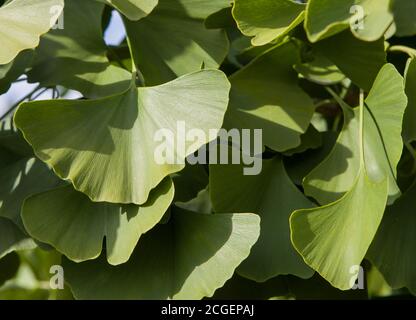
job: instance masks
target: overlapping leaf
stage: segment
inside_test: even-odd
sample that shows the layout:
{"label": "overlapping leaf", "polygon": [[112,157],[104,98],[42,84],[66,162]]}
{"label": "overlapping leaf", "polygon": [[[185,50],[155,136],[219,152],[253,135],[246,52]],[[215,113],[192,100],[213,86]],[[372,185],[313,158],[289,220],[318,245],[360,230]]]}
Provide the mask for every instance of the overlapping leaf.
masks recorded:
{"label": "overlapping leaf", "polygon": [[160,0],[156,9],[147,17],[137,22],[125,20],[125,24],[134,61],[137,67],[143,75],[146,85],[154,85],[163,83],[188,73],[200,70],[202,66],[206,68],[217,68],[227,55],[228,41],[224,31],[220,30],[207,30],[203,20],[213,13],[223,8],[225,3],[230,1],[220,0],[205,1],[197,0]]}
{"label": "overlapping leaf", "polygon": [[229,107],[226,116],[224,126],[228,128],[249,129],[263,129],[263,140],[265,145],[277,151],[284,151],[298,146],[300,142],[300,135],[305,132],[310,122],[314,109],[312,100],[298,85],[297,75],[291,66],[299,61],[298,50],[295,44],[291,42],[270,49],[239,71],[230,77],[232,87]]}
{"label": "overlapping leaf", "polygon": [[[404,93],[404,86],[403,79],[392,65],[386,65],[380,73],[371,91],[366,100],[366,105],[364,121],[365,131],[364,139],[365,149],[365,162],[369,173],[380,176],[388,175],[389,193],[392,202],[400,193],[396,181],[396,168],[401,156],[403,145],[401,137],[401,126],[403,119],[403,114],[407,104],[407,99]],[[360,157],[359,130],[359,108],[353,109],[341,102],[344,112],[344,126],[330,155],[306,177],[304,182],[305,194],[315,197],[322,205],[336,200],[354,185],[361,161]]]}
{"label": "overlapping leaf", "polygon": [[131,205],[121,205],[105,203],[94,203],[85,195],[76,191],[70,186],[63,187],[32,196],[26,200],[22,210],[22,218],[27,231],[33,238],[52,245],[70,259],[78,262],[96,258],[101,254],[103,238],[105,237],[106,243],[107,258],[109,263],[115,265],[127,262],[141,235],[153,228],[162,218],[173,199],[174,190],[172,181],[168,177],[155,189],[151,193],[147,202],[143,206]]}
{"label": "overlapping leaf", "polygon": [[11,220],[23,230],[20,215],[22,205],[27,196],[53,188],[60,184],[59,180],[44,163],[34,158],[23,158],[7,166],[3,167],[0,171],[0,181],[2,182],[0,185],[0,216]]}
{"label": "overlapping leaf", "polygon": [[377,75],[381,68],[386,63],[386,56],[384,48],[384,40],[380,39],[376,41],[368,42],[360,40],[354,37],[350,31],[344,31],[344,32],[318,42],[314,47],[319,53],[331,61],[349,78],[360,87],[366,91],[370,90]]}
{"label": "overlapping leaf", "polygon": [[323,54],[316,52],[314,52],[312,61],[303,62],[295,65],[295,69],[304,77],[309,80],[315,82],[319,84],[326,85],[338,83],[345,79],[345,75],[327,58]]}
{"label": "overlapping leaf", "polygon": [[390,286],[395,289],[399,288],[406,287],[414,294],[416,294],[416,273],[414,267],[415,261],[414,248],[416,241],[415,233],[416,223],[415,207],[414,202],[416,194],[416,184],[413,184],[409,190],[398,200],[391,206],[387,207],[386,211],[379,229],[371,246],[368,253],[368,257],[380,271]]}
{"label": "overlapping leaf", "polygon": [[37,50],[33,67],[28,74],[29,82],[38,82],[43,86],[49,86],[60,85],[80,92],[87,97],[96,97],[109,96],[123,91],[129,87],[131,78],[130,72],[111,64],[107,57],[107,48],[103,40],[101,22],[104,5],[95,1],[87,0],[65,0],[64,22],[63,27],[52,31],[43,37]]}
{"label": "overlapping leaf", "polygon": [[393,21],[393,14],[390,9],[390,0],[340,0],[336,2],[329,0],[310,0],[307,5],[305,23],[305,27],[309,40],[313,42],[327,38],[346,29],[350,28],[354,35],[360,39],[366,41],[375,41],[381,39]]}
{"label": "overlapping leaf", "polygon": [[248,256],[250,249],[257,239],[259,234],[259,218],[252,214],[201,214],[173,208],[169,223],[161,225],[144,235],[129,262],[117,267],[110,267],[103,259],[77,264],[64,260],[64,266],[66,273],[66,278],[76,299],[198,299],[212,296],[215,290],[223,286],[226,281],[231,278],[235,268]]}
{"label": "overlapping leaf", "polygon": [[305,5],[288,0],[236,0],[233,9],[233,15],[237,23],[240,30],[247,36],[252,36],[252,44],[256,46],[264,45],[274,40],[278,41],[303,21]]}
{"label": "overlapping leaf", "polygon": [[146,16],[151,13],[153,9],[157,6],[159,0],[98,0],[111,5],[115,8],[121,12],[127,17],[132,20],[138,20]]}
{"label": "overlapping leaf", "polygon": [[[13,251],[28,249],[33,249],[36,245],[26,233],[20,218],[21,209],[24,199],[34,193],[40,192],[56,186],[59,182],[58,180],[43,163],[34,159],[30,153],[26,154],[26,148],[19,148],[23,140],[16,133],[10,129],[3,129],[0,132],[0,204],[0,258]],[[12,148],[5,148],[10,144]]]}
{"label": "overlapping leaf", "polygon": [[[211,139],[210,131],[217,130],[221,127],[228,102],[229,84],[223,73],[215,70],[205,70],[184,76],[166,84],[155,87],[137,88],[132,84],[131,88],[120,94],[98,100],[70,101],[40,101],[22,104],[15,115],[15,123],[33,147],[37,156],[52,167],[61,178],[70,180],[77,190],[84,192],[94,201],[143,204],[147,201],[149,193],[168,175],[183,169],[185,158]],[[166,150],[174,155],[174,159],[156,159],[155,153],[157,148],[163,147],[163,139],[157,142],[156,135],[167,131],[173,136],[174,146],[166,136]],[[180,148],[182,141],[177,143],[176,139],[185,139],[188,132],[193,129],[203,130],[204,136],[203,140],[183,140],[184,148]],[[184,136],[179,135],[180,123],[184,124]]]}
{"label": "overlapping leaf", "polygon": [[14,0],[0,8],[0,23],[1,27],[0,36],[0,65],[9,63],[23,50],[36,47],[39,43],[40,36],[48,31],[55,23],[59,17],[63,9],[64,5],[63,0]]}
{"label": "overlapping leaf", "polygon": [[290,223],[292,234],[292,243],[303,257],[306,263],[320,274],[335,287],[344,290],[351,289],[358,275],[353,271],[360,265],[377,230],[383,214],[387,199],[387,178],[381,181],[373,180],[366,171],[363,164],[354,184],[349,191],[339,200],[322,207],[295,211],[291,216]]}
{"label": "overlapping leaf", "polygon": [[[334,286],[343,290],[351,288],[357,276],[352,270],[360,265],[376,232],[382,217],[389,193],[394,195],[399,191],[395,183],[395,169],[402,150],[401,129],[402,118],[407,101],[404,94],[403,79],[392,65],[386,65],[381,71],[364,105],[360,106],[358,123],[348,106],[344,106],[346,119],[344,131],[329,157],[307,178],[306,186],[313,184],[322,187],[332,186],[324,191],[335,192],[345,188],[346,193],[338,200],[318,208],[295,211],[290,220],[293,244],[307,263]],[[319,197],[324,204],[332,198],[324,198],[328,195],[315,189],[314,196]],[[345,172],[339,172],[340,164],[352,156],[354,160],[348,163]],[[388,137],[380,134],[385,132],[389,132]],[[345,134],[345,128],[351,130]]]}
{"label": "overlapping leaf", "polygon": [[291,274],[304,278],[312,277],[313,271],[305,265],[301,258],[293,248],[290,241],[289,226],[289,215],[298,208],[312,207],[311,202],[295,187],[286,174],[281,158],[275,158],[268,160],[264,160],[261,174],[254,176],[243,176],[243,165],[210,165],[210,190],[214,208],[218,212],[252,212],[258,214],[261,218],[261,231],[259,240],[252,248],[249,258],[244,261],[238,269],[240,275],[259,282],[265,281],[278,275]]}

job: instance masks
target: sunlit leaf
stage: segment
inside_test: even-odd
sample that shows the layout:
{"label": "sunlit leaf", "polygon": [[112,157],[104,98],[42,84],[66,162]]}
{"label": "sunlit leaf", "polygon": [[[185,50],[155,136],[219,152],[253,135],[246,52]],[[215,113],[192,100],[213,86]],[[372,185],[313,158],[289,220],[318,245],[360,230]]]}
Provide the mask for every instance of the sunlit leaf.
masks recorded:
{"label": "sunlit leaf", "polygon": [[259,233],[259,218],[252,214],[202,214],[175,209],[168,224],[160,225],[142,238],[128,263],[115,267],[111,267],[102,259],[92,261],[79,264],[64,260],[64,267],[66,271],[66,278],[76,299],[197,299],[212,296],[215,290],[223,286],[226,281],[231,278],[236,267],[248,256],[251,247],[257,240]]}
{"label": "sunlit leaf", "polygon": [[14,0],[0,8],[0,26],[1,24],[0,41],[1,45],[0,50],[0,65],[9,63],[23,50],[36,47],[39,43],[40,36],[48,31],[55,23],[63,10],[64,4],[64,0]]}
{"label": "sunlit leaf", "polygon": [[92,203],[87,196],[74,190],[71,185],[32,196],[26,200],[22,210],[22,219],[29,234],[37,240],[53,245],[57,250],[63,253],[72,260],[78,262],[96,258],[100,255],[102,249],[103,237],[106,241],[107,258],[110,264],[116,265],[126,262],[129,258],[139,240],[140,236],[151,229],[160,221],[173,199],[173,183],[168,177],[151,194],[147,202],[143,206],[131,205],[121,205],[105,203]]}
{"label": "sunlit leaf", "polygon": [[[314,196],[321,199],[322,204],[333,200],[334,194],[327,194],[333,191],[347,191],[342,197],[335,201],[317,208],[294,211],[290,219],[292,243],[308,264],[335,287],[344,290],[351,289],[359,275],[354,271],[360,265],[375,235],[382,218],[389,194],[395,196],[399,191],[395,179],[395,169],[402,150],[401,123],[407,100],[404,94],[404,85],[402,77],[392,65],[387,64],[380,72],[372,90],[364,103],[359,107],[358,112],[351,109],[340,101],[344,110],[345,118],[344,132],[339,138],[331,154],[306,180],[306,186],[313,190]],[[341,161],[345,161],[353,157],[346,167],[347,171],[339,171]],[[387,136],[380,135],[382,132],[390,132]],[[312,189],[312,184],[318,189]],[[330,185],[329,189],[322,190]],[[339,161],[336,166],[334,161]]]}
{"label": "sunlit leaf", "polygon": [[[403,119],[403,114],[407,103],[407,99],[404,93],[404,86],[403,79],[394,67],[388,64],[381,70],[373,87],[365,101],[366,105],[364,120],[364,138],[365,150],[364,154],[367,171],[374,176],[388,175],[389,193],[392,202],[400,193],[396,181],[396,168],[401,156],[403,145],[401,137],[401,126]],[[330,155],[305,178],[304,185],[306,194],[312,196],[322,204],[326,204],[337,199],[354,185],[360,165],[359,122],[359,108],[352,109],[341,101],[344,112],[344,126]]]}
{"label": "sunlit leaf", "polygon": [[138,20],[146,16],[151,13],[153,9],[157,6],[159,0],[98,0],[111,5],[115,8],[121,12],[127,17],[132,20]]}
{"label": "sunlit leaf", "polygon": [[[168,175],[184,168],[184,159],[204,144],[215,138],[208,132],[220,129],[228,102],[229,83],[221,71],[205,70],[184,76],[166,84],[154,87],[136,88],[133,84],[126,92],[102,99],[77,101],[63,100],[38,101],[22,104],[15,115],[15,123],[33,147],[37,156],[52,167],[61,178],[70,180],[77,190],[84,192],[94,201],[143,204],[147,201],[149,193]],[[184,148],[180,148],[181,143],[171,146],[169,136],[157,141],[156,135],[167,131],[176,139],[186,139],[186,134],[193,129],[203,130],[204,136],[202,140],[184,140]],[[174,155],[174,159],[156,159],[156,152],[164,143],[168,143],[166,149],[171,150]],[[184,127],[184,136],[179,136],[181,122]]]}

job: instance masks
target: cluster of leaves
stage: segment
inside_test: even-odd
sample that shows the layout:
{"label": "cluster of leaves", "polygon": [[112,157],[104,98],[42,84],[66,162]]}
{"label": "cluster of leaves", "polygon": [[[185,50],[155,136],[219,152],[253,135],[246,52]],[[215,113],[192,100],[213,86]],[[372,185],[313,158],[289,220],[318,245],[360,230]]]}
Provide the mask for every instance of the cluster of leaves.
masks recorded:
{"label": "cluster of leaves", "polygon": [[[416,1],[404,0],[233,0],[0,0],[0,94],[6,93],[14,82],[25,80],[39,86],[1,116],[0,145],[0,281],[0,298],[146,299],[257,298],[364,298],[398,294],[416,294],[416,221],[414,196],[416,192],[416,152],[413,147],[416,136]],[[262,172],[256,176],[245,175],[241,164],[156,164],[153,154],[157,144],[153,136],[160,128],[177,132],[176,122],[184,120],[188,129],[263,129]],[[127,38],[118,46],[107,46],[102,38],[114,9],[122,15]],[[49,266],[62,263],[70,290],[58,294],[47,288]],[[349,290],[359,275],[351,271],[363,264],[367,282],[364,290]],[[187,153],[176,149],[176,157],[183,160],[210,141],[186,144]],[[364,13],[359,25],[351,23],[351,7],[360,6]],[[78,99],[64,99],[67,90],[76,90],[82,97]],[[35,101],[38,94],[51,90],[50,100]],[[63,28],[52,28],[62,11]]]}

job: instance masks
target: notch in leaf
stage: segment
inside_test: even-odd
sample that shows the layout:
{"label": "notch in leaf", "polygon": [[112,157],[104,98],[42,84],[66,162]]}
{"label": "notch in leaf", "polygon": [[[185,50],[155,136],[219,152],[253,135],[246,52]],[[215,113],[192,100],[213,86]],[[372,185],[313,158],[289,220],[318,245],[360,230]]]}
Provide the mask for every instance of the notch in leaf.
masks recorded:
{"label": "notch in leaf", "polygon": [[247,213],[235,214],[203,214],[172,208],[171,216],[168,224],[160,224],[150,232],[143,236],[131,258],[127,263],[116,267],[109,266],[102,258],[78,264],[65,260],[63,264],[66,272],[66,278],[76,298],[81,299],[199,299],[212,296],[217,289],[223,286],[226,281],[232,277],[235,269],[248,255],[259,234],[259,219],[256,215]]}

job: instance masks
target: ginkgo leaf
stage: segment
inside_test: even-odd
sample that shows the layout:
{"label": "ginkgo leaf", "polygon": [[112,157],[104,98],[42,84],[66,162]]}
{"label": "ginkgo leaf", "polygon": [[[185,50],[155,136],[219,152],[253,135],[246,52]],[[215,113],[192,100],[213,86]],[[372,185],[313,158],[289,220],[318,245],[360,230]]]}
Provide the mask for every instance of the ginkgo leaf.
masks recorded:
{"label": "ginkgo leaf", "polygon": [[146,85],[157,85],[194,71],[200,70],[202,65],[206,68],[218,68],[226,56],[229,44],[225,32],[221,30],[209,30],[205,28],[204,19],[224,6],[224,0],[203,1],[199,0],[159,0],[159,4],[149,16],[137,22],[130,21],[125,19],[125,24],[133,59],[137,67],[143,75]]}
{"label": "ginkgo leaf", "polygon": [[55,23],[58,19],[64,7],[64,0],[14,0],[0,8],[0,23],[1,27],[0,36],[0,65],[9,63],[23,50],[36,47],[39,43],[40,36],[48,31]]}
{"label": "ginkgo leaf", "polygon": [[[364,154],[367,173],[368,172],[375,176],[388,176],[390,203],[401,194],[396,182],[396,168],[401,156],[403,145],[401,136],[403,116],[407,103],[404,87],[403,79],[393,65],[387,64],[381,70],[365,102],[366,106],[364,121],[365,133],[363,137],[366,151]],[[340,100],[344,113],[344,126],[333,149],[326,159],[306,177],[303,184],[306,194],[312,196],[322,204],[326,204],[340,198],[341,195],[351,189],[356,180],[360,164],[359,108],[352,109]]]}
{"label": "ginkgo leaf", "polygon": [[290,241],[289,222],[289,216],[295,209],[312,207],[312,203],[298,190],[290,180],[286,173],[281,159],[277,157],[269,160],[263,160],[262,170],[260,174],[251,176],[243,174],[243,165],[210,165],[210,192],[215,212],[252,212],[258,214],[261,219],[261,231],[259,239],[252,249],[249,257],[238,267],[238,273],[245,277],[258,282],[263,282],[278,275],[292,274],[304,278],[312,277],[314,271],[307,267],[298,254],[293,248]]}
{"label": "ginkgo leaf", "polygon": [[384,44],[384,40],[380,39],[372,42],[368,42],[357,39],[349,30],[318,42],[313,46],[317,52],[331,61],[354,83],[366,91],[370,90],[376,77],[380,70],[386,62],[386,56]]}
{"label": "ginkgo leaf", "polygon": [[31,236],[40,241],[51,245],[64,254],[71,260],[78,262],[97,258],[102,250],[103,237],[105,238],[108,263],[115,265],[127,262],[141,235],[153,228],[162,218],[172,201],[174,192],[173,184],[170,178],[166,178],[157,188],[152,191],[147,202],[143,206],[133,205],[121,205],[106,203],[94,203],[85,195],[76,191],[70,186],[66,186],[29,197],[25,202],[22,211],[22,218],[26,229]]}
{"label": "ginkgo leaf", "polygon": [[339,0],[336,2],[329,0],[310,0],[307,4],[305,23],[305,27],[308,37],[311,42],[315,42],[329,37],[346,29],[350,28],[354,35],[360,39],[366,41],[374,41],[381,38],[393,22],[393,15],[390,9],[390,0]]}
{"label": "ginkgo leaf", "polygon": [[138,20],[146,16],[151,13],[153,9],[157,6],[159,0],[98,0],[111,5],[122,13],[131,20]]}
{"label": "ginkgo leaf", "polygon": [[236,0],[234,4],[233,15],[241,32],[246,36],[253,37],[251,41],[254,46],[259,46],[264,45],[272,41],[283,37],[298,25],[303,22],[305,5],[288,0]]}
{"label": "ginkgo leaf", "polygon": [[86,97],[93,98],[107,96],[122,92],[129,87],[131,79],[131,72],[110,63],[107,57],[107,48],[102,37],[102,16],[104,5],[95,1],[75,0],[66,0],[64,14],[64,25],[63,29],[58,28],[51,31],[41,39],[40,45],[36,50],[36,54],[32,69],[28,73],[28,80],[32,83],[39,83],[44,87],[60,85],[80,92]]}
{"label": "ginkgo leaf", "polygon": [[416,195],[416,184],[414,183],[404,194],[401,198],[396,201],[392,206],[388,206],[374,240],[368,252],[367,256],[371,262],[375,265],[382,274],[389,285],[395,289],[406,287],[416,296],[416,272],[414,268],[416,258],[414,254],[414,247],[416,243],[416,232],[415,234],[416,222],[415,207],[414,202]]}
{"label": "ginkgo leaf", "polygon": [[354,270],[358,268],[366,253],[381,221],[388,195],[388,176],[390,172],[386,171],[376,163],[372,162],[368,163],[365,154],[371,150],[363,139],[366,134],[365,119],[371,115],[365,115],[364,104],[360,106],[359,119],[359,131],[357,144],[360,152],[357,175],[349,191],[336,201],[318,208],[299,210],[293,213],[290,220],[292,243],[308,264],[335,287],[345,291],[352,288],[358,276]]}
{"label": "ginkgo leaf", "polygon": [[[224,74],[216,70],[204,70],[187,75],[160,86],[137,88],[133,83],[130,89],[120,94],[101,99],[77,101],[67,100],[36,101],[22,104],[15,113],[15,124],[23,133],[27,141],[32,145],[37,156],[52,167],[59,177],[71,181],[77,190],[87,194],[94,201],[143,204],[147,201],[149,193],[168,175],[184,168],[185,158],[214,138],[211,131],[217,132],[221,127],[227,106],[230,85]],[[201,130],[203,137],[187,138],[189,132],[194,129]],[[158,152],[161,148],[173,156],[160,159]]]}
{"label": "ginkgo leaf", "polygon": [[169,223],[160,225],[142,237],[133,255],[127,263],[116,267],[110,267],[102,258],[93,261],[76,264],[67,260],[63,262],[66,279],[75,297],[79,299],[198,299],[212,296],[215,290],[223,286],[226,281],[231,278],[236,267],[249,255],[250,249],[257,239],[259,234],[259,218],[252,214],[201,214],[173,208]]}
{"label": "ginkgo leaf", "polygon": [[403,135],[404,139],[408,141],[412,141],[416,140],[416,127],[414,124],[414,119],[416,119],[416,58],[408,60],[405,72],[405,91],[408,98],[408,105],[406,109],[403,125]]}
{"label": "ginkgo leaf", "polygon": [[387,180],[375,181],[366,172],[363,164],[356,180],[349,191],[340,199],[322,207],[295,211],[290,218],[290,225],[293,245],[303,257],[306,263],[335,287],[344,290],[351,289],[355,283],[357,276],[355,268],[360,265],[368,249],[381,221],[386,204],[388,187]]}
{"label": "ginkgo leaf", "polygon": [[[351,289],[359,275],[355,271],[363,259],[375,235],[382,218],[389,192],[395,185],[395,190],[399,191],[392,176],[401,154],[402,147],[401,132],[401,124],[407,101],[404,91],[403,79],[393,65],[387,64],[383,68],[366,100],[362,102],[357,112],[350,109],[339,99],[345,113],[345,124],[343,132],[332,152],[311,176],[317,177],[317,171],[322,176],[314,181],[315,185],[324,186],[331,184],[331,190],[339,190],[340,185],[348,190],[339,200],[317,208],[300,210],[293,212],[290,221],[292,243],[308,264],[335,287],[344,290]],[[342,174],[334,177],[334,168],[342,168],[342,161],[348,160],[348,151],[353,152],[355,161],[347,164],[348,174]],[[386,137],[381,132],[390,132]],[[333,161],[338,161],[336,166]]]}
{"label": "ginkgo leaf", "polygon": [[299,87],[297,74],[292,67],[299,59],[298,50],[294,43],[287,42],[265,52],[229,78],[232,85],[230,100],[230,105],[227,111],[224,126],[229,129],[235,128],[240,129],[263,129],[263,144],[277,151],[284,151],[296,147],[300,144],[300,135],[307,130],[314,111],[313,100]]}

